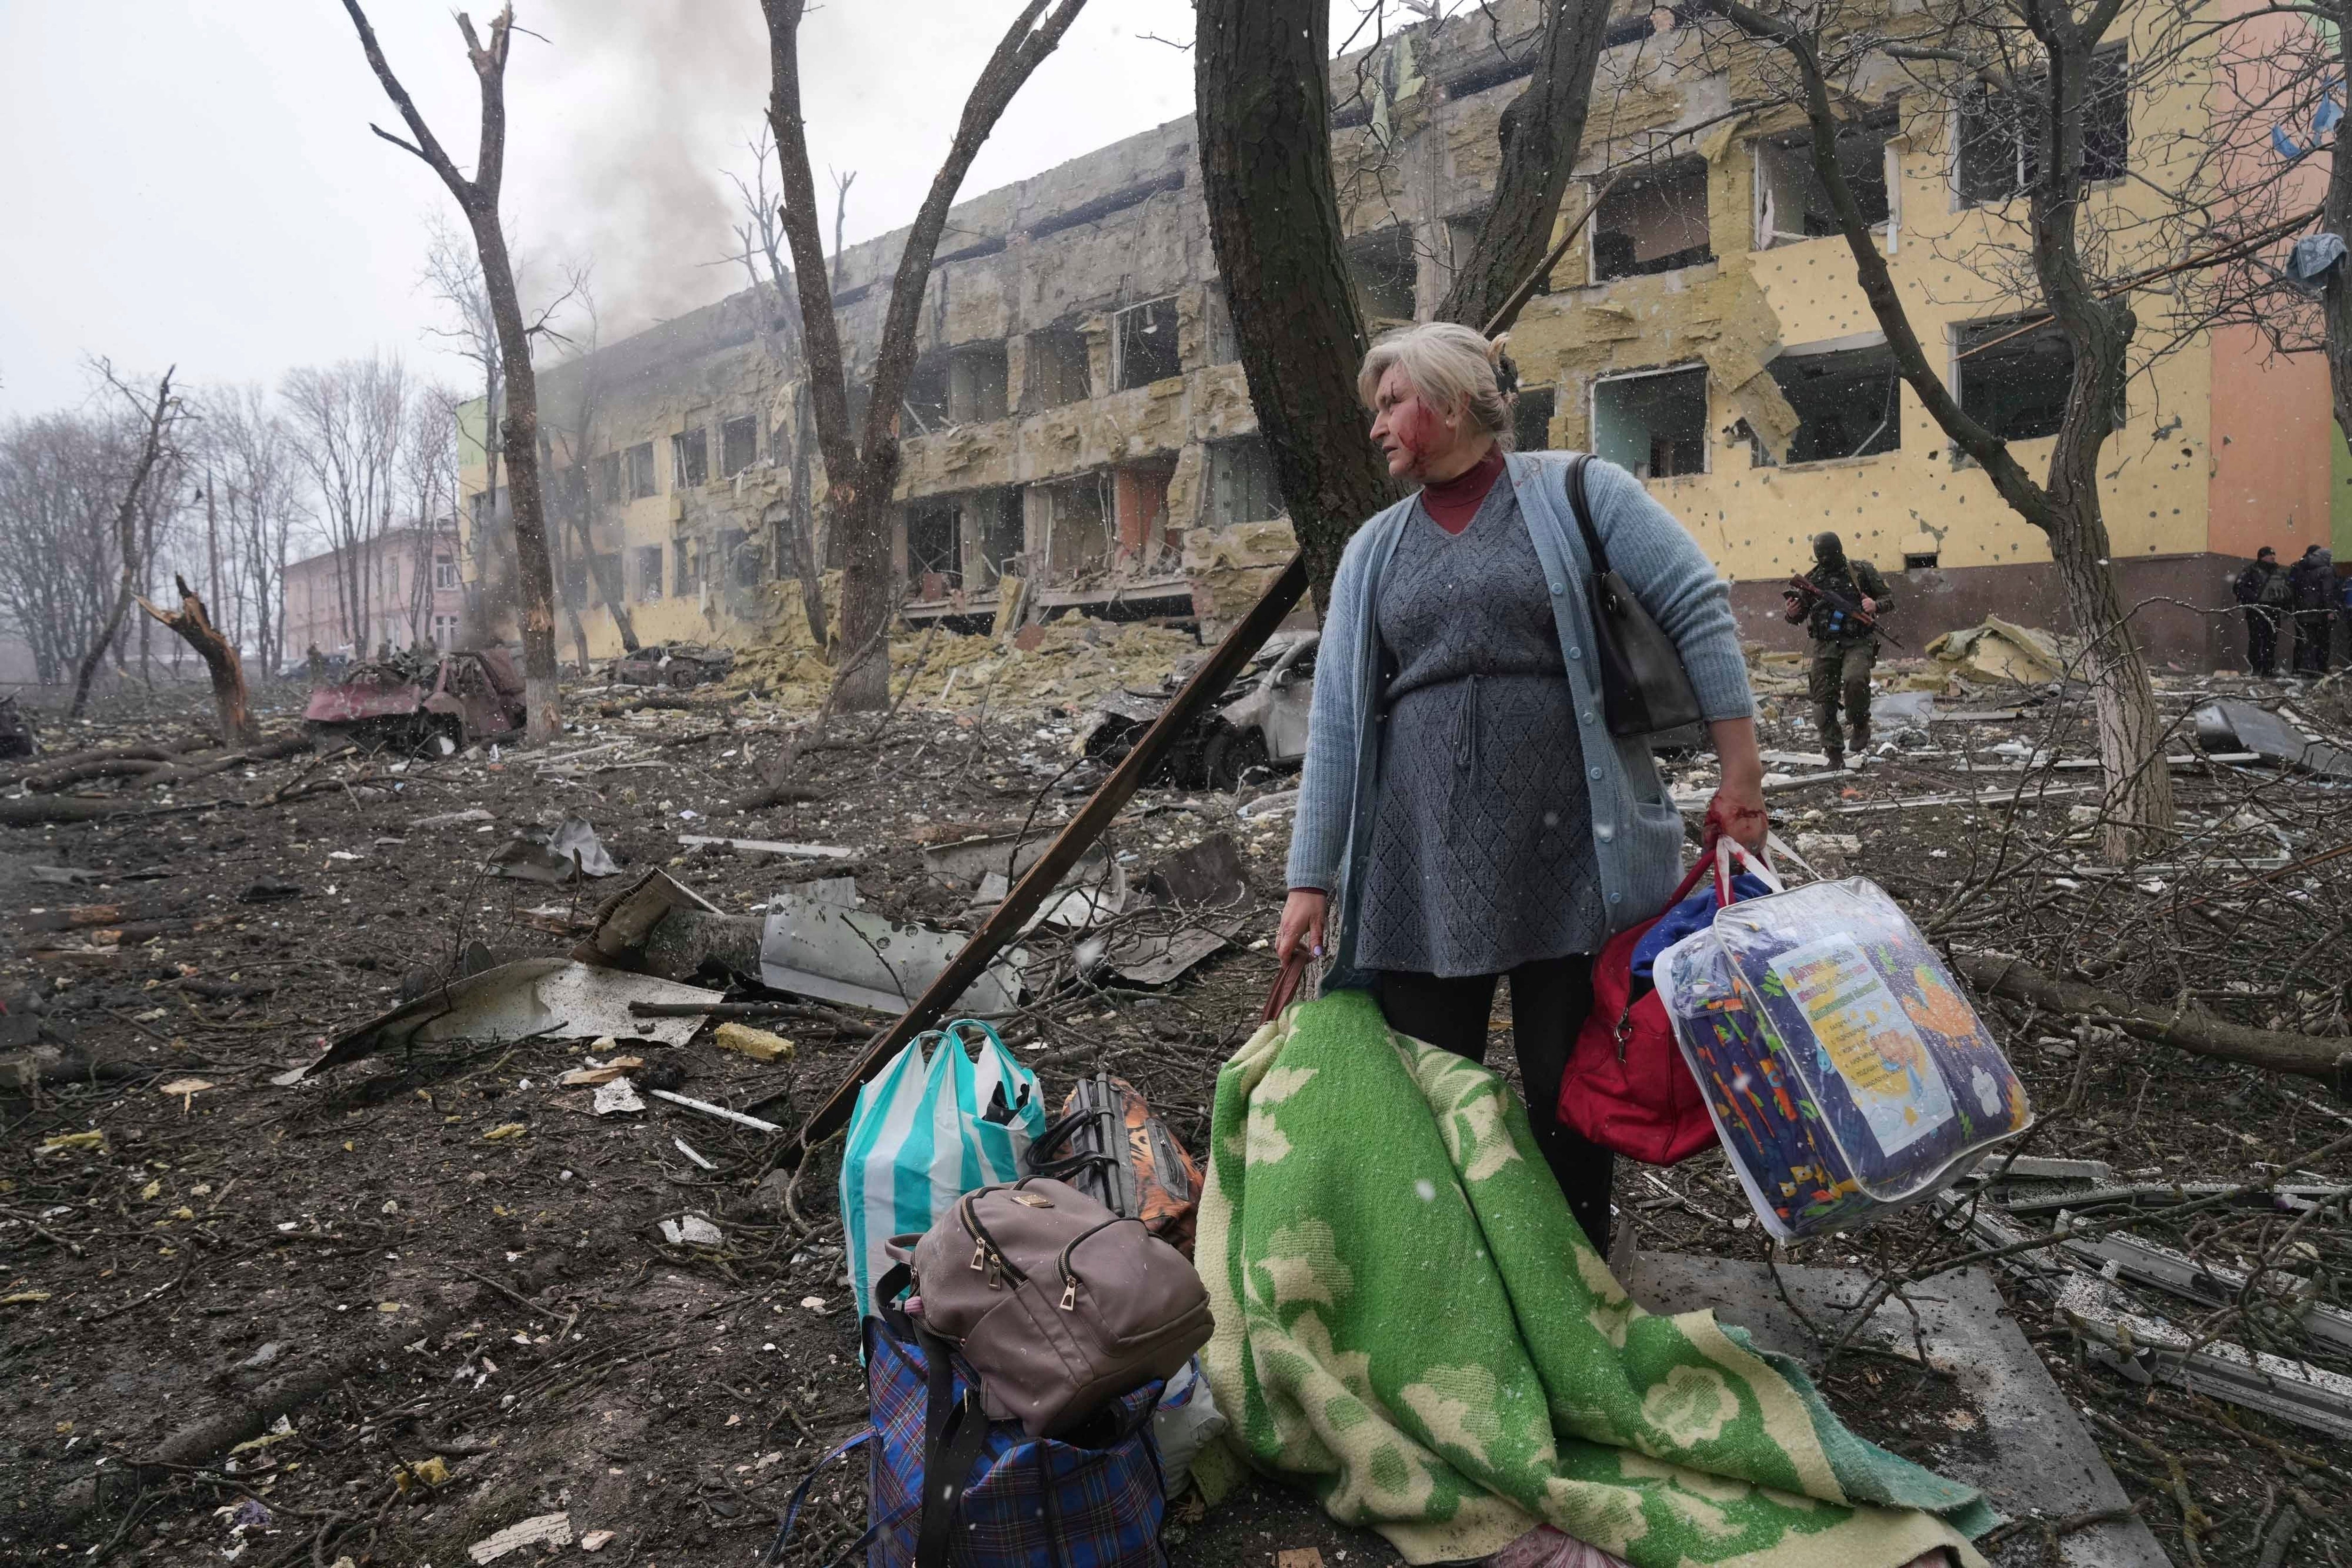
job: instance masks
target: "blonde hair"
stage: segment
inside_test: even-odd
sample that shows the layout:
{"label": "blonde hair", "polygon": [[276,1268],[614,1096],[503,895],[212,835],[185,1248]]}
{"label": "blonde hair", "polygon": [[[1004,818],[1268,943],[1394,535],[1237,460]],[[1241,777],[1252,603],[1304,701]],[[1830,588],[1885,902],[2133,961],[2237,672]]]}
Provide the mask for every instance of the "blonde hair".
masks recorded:
{"label": "blonde hair", "polygon": [[1368,408],[1375,404],[1379,385],[1391,367],[1401,368],[1416,391],[1442,413],[1465,413],[1476,427],[1508,447],[1511,443],[1511,403],[1517,379],[1516,368],[1505,353],[1507,334],[1490,340],[1466,325],[1439,321],[1400,329],[1384,336],[1368,351],[1358,379],[1359,396]]}

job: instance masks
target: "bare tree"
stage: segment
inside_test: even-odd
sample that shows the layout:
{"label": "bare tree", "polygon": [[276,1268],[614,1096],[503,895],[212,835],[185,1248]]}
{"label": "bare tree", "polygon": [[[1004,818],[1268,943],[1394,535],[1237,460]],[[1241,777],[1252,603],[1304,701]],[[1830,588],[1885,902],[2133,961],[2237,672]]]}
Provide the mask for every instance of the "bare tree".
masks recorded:
{"label": "bare tree", "polygon": [[[749,277],[754,329],[784,391],[782,416],[770,422],[771,454],[790,469],[790,544],[792,562],[812,641],[818,649],[825,647],[827,624],[822,581],[822,557],[813,505],[812,398],[799,294],[783,257],[786,246],[780,200],[768,187],[766,171],[772,150],[772,134],[765,130],[750,146],[753,172],[750,182],[730,174],[743,204],[743,221],[734,227],[740,246],[738,257]],[[835,229],[835,264],[838,267],[843,218],[837,208]],[[837,180],[842,206],[853,174]]]}
{"label": "bare tree", "polygon": [[[2084,650],[2105,787],[2105,853],[2121,861],[2169,833],[2175,821],[2171,781],[2149,675],[2112,570],[2110,540],[2098,485],[2101,452],[2118,427],[2138,320],[2126,298],[2098,275],[2128,251],[2104,225],[2116,218],[2091,197],[2093,112],[2103,94],[2117,90],[2103,48],[2126,12],[2125,0],[2095,0],[2082,8],[2044,0],[1937,0],[1889,29],[1778,0],[1762,8],[1737,0],[1706,0],[1716,12],[1785,60],[1810,131],[1811,162],[1854,264],[1859,285],[1904,378],[1958,449],[1985,471],[2004,503],[2044,534]],[[1915,329],[1880,245],[1837,157],[1838,136],[1864,100],[1861,77],[1892,60],[1909,68],[1906,107],[1915,122],[1985,126],[2015,172],[2001,175],[2002,210],[1972,250],[1979,272],[2004,274],[2012,297],[2034,298],[2064,337],[2074,360],[2063,414],[2045,475],[2037,482],[1999,434],[1970,414],[1950,390]],[[2141,53],[2129,68],[2143,72],[2177,52]]]}
{"label": "bare tree", "polygon": [[880,336],[862,432],[853,429],[844,354],[826,266],[802,109],[798,32],[807,0],[761,0],[771,38],[772,88],[770,119],[777,147],[784,206],[782,218],[800,303],[816,432],[825,465],[830,526],[843,558],[839,640],[845,661],[835,677],[836,706],[854,710],[882,710],[889,698],[887,629],[895,612],[889,529],[891,496],[901,465],[897,417],[913,366],[920,305],[947,214],[972,162],[1014,94],[1062,38],[1085,0],[1027,0],[1002,38],[966,100],[954,139],[908,233]]}
{"label": "bare tree", "polygon": [[492,20],[486,46],[464,12],[456,18],[478,84],[480,109],[478,152],[472,179],[459,173],[391,68],[358,0],[343,0],[371,67],[412,135],[412,141],[372,125],[376,134],[424,161],[439,176],[464,214],[473,236],[499,338],[505,399],[487,413],[499,416],[502,452],[509,473],[520,591],[528,736],[534,743],[551,741],[562,728],[554,642],[552,577],[548,556],[539,461],[537,390],[530,357],[531,330],[523,317],[499,209],[506,133],[504,79],[514,27],[513,8],[506,5]]}
{"label": "bare tree", "polygon": [[207,489],[216,496],[222,517],[223,549],[230,573],[227,595],[233,607],[230,637],[242,648],[250,621],[253,648],[266,674],[277,671],[284,660],[284,577],[289,556],[293,523],[299,513],[296,491],[300,464],[284,419],[261,386],[226,389],[204,400],[204,434],[211,469]]}
{"label": "bare tree", "polygon": [[147,555],[143,547],[152,541],[155,508],[149,487],[164,458],[173,429],[185,415],[185,409],[171,390],[175,367],[163,374],[152,400],[142,400],[113,376],[110,367],[100,366],[108,382],[141,410],[144,429],[138,455],[123,486],[116,510],[114,534],[121,575],[111,607],[79,662],[69,716],[79,719],[85,712],[92,682],[140,586]]}
{"label": "bare tree", "polygon": [[62,684],[95,643],[107,616],[111,587],[121,576],[114,519],[138,447],[136,432],[124,413],[78,410],[13,421],[0,434],[0,607],[33,651],[37,678],[45,685]]}
{"label": "bare tree", "polygon": [[449,455],[459,440],[459,396],[446,387],[421,385],[414,395],[409,436],[402,455],[403,509],[411,520],[408,554],[412,562],[404,606],[413,643],[430,637],[436,591],[436,560],[445,550],[455,551],[457,497]]}
{"label": "bare tree", "polygon": [[336,556],[333,572],[339,612],[356,654],[364,657],[376,632],[372,612],[379,580],[391,562],[385,540],[400,502],[402,456],[408,444],[413,382],[398,360],[373,357],[323,368],[298,368],[285,376],[280,393],[291,424],[294,448],[311,478],[326,543]]}

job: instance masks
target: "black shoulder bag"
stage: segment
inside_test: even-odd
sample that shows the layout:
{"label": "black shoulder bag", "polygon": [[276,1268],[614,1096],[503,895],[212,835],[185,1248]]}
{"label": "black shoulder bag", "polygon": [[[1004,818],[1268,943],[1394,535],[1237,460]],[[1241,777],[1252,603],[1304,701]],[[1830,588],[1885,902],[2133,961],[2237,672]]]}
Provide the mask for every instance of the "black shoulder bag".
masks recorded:
{"label": "black shoulder bag", "polygon": [[1585,483],[1591,455],[1580,454],[1570,462],[1566,482],[1569,498],[1592,567],[1587,591],[1610,733],[1620,737],[1644,736],[1700,722],[1702,709],[1675,643],[1657,625],[1622,578],[1612,570],[1592,519]]}

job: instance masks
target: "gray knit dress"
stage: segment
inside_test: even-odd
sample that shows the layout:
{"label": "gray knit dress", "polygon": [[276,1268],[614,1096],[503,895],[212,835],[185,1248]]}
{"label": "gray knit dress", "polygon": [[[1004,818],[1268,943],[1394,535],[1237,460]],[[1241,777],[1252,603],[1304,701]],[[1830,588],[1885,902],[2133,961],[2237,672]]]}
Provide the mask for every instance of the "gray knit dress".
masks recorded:
{"label": "gray knit dress", "polygon": [[1507,476],[1499,477],[1462,534],[1447,535],[1418,500],[1380,586],[1374,619],[1388,676],[1381,706],[1386,719],[1355,960],[1360,967],[1451,977],[1500,973],[1523,963],[1597,950],[1609,930],[1594,850],[1582,749],[1546,576]]}

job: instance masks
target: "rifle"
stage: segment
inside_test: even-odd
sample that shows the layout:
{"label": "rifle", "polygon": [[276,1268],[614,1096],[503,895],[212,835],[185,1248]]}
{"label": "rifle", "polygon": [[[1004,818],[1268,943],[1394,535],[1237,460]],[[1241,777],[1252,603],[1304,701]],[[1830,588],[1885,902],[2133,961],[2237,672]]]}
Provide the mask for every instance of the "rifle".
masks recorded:
{"label": "rifle", "polygon": [[1891,646],[1907,653],[1907,647],[1877,623],[1875,617],[1841,596],[1824,589],[1801,574],[1791,574],[1783,595],[1800,596],[1810,595],[1822,599],[1832,607],[1843,612],[1859,625]]}

